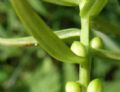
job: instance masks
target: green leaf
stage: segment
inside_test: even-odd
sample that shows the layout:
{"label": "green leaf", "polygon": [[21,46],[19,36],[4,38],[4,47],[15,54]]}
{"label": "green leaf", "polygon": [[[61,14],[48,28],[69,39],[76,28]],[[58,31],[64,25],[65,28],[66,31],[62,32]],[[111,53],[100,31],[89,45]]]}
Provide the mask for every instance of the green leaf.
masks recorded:
{"label": "green leaf", "polygon": [[85,59],[86,58],[84,58],[77,56],[74,54],[72,52],[54,33],[52,33],[51,29],[47,26],[41,18],[33,11],[31,7],[27,1],[28,0],[11,0],[11,2],[13,6],[16,11],[16,12],[23,24],[30,34],[32,34],[32,35],[38,42],[41,48],[42,48],[52,56],[58,60],[65,62],[74,63],[83,63]]}
{"label": "green leaf", "polygon": [[43,1],[54,4],[65,6],[78,6],[79,4],[79,0],[43,0]]}
{"label": "green leaf", "polygon": [[46,16],[48,15],[48,11],[46,9],[43,5],[41,1],[42,0],[29,0],[29,2],[33,8],[41,14],[41,15]]}
{"label": "green leaf", "polygon": [[109,51],[102,49],[92,49],[92,51],[95,57],[96,56],[97,56],[101,58],[113,60],[118,61],[120,61],[120,52]]}
{"label": "green leaf", "polygon": [[92,29],[94,29],[98,31],[100,31],[104,33],[115,35],[120,35],[120,27],[111,23],[104,18],[99,16],[100,17],[97,17],[93,19],[92,18],[91,26],[92,24]]}
{"label": "green leaf", "polygon": [[81,0],[80,3],[80,13],[81,17],[89,17],[98,15],[105,6],[108,0]]}
{"label": "green leaf", "polygon": [[116,61],[120,61],[120,47],[113,41],[115,40],[113,40],[108,36],[100,32],[96,31],[94,31],[94,34],[102,38],[103,39],[105,39],[103,41],[105,45],[106,49],[107,50],[101,49],[92,49],[92,51],[94,55],[104,59],[107,59]]}
{"label": "green leaf", "polygon": [[[105,18],[99,17],[94,18],[96,19],[92,19],[92,29],[94,30],[98,30],[93,32],[96,34],[98,34],[98,36],[102,37],[104,39],[105,43],[108,42],[106,43],[110,42],[108,43],[112,45],[108,45],[111,46],[113,48],[118,48],[118,46],[116,47],[114,42],[109,39],[111,38],[109,38],[103,34],[101,33],[102,32],[105,33],[110,34],[120,35],[120,27],[113,25],[109,22],[104,19]],[[0,38],[0,43],[1,45],[14,46],[30,46],[36,44],[38,44],[38,42],[31,36],[27,37],[17,38]],[[59,30],[55,31],[55,33],[58,37],[66,42],[66,43],[71,42],[74,40],[79,40],[80,30],[81,29],[74,28],[71,28],[67,29]],[[96,31],[101,31],[101,32],[98,32]],[[4,32],[4,34],[2,33],[4,36],[5,34]]]}
{"label": "green leaf", "polygon": [[[36,39],[31,36],[29,36],[27,37],[13,38],[0,38],[0,45],[9,46],[35,46],[35,45],[39,44],[36,40]],[[57,31],[54,31],[55,34],[61,39],[65,42],[67,42],[65,43],[71,42],[75,39],[78,39],[79,41],[80,29],[72,28],[68,29],[65,29]]]}
{"label": "green leaf", "polygon": [[81,17],[90,16],[89,14],[88,14],[92,6],[94,5],[95,1],[96,0],[81,0],[80,3],[80,15]]}
{"label": "green leaf", "polygon": [[91,8],[89,12],[90,15],[93,16],[98,15],[102,10],[105,6],[107,4],[108,0],[95,0],[95,2],[93,6]]}

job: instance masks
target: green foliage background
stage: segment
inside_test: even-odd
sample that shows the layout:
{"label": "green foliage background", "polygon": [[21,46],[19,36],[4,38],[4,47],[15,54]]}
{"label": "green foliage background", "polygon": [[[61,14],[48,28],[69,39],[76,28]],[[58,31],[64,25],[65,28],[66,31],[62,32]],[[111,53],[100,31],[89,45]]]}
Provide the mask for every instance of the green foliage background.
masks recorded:
{"label": "green foliage background", "polygon": [[[37,47],[8,47],[0,45],[0,92],[53,92],[64,92],[64,87],[66,82],[72,80],[78,80],[78,65],[68,64],[62,63],[58,61],[51,57],[41,49]],[[73,27],[79,28],[80,23],[79,20],[80,20],[79,15],[79,11],[78,7],[70,8],[72,7],[67,7],[59,6],[51,4],[44,2],[41,0],[29,0],[33,8],[46,22],[51,28],[55,30]],[[92,72],[91,77],[92,75],[92,79],[97,78],[101,78],[104,82],[104,92],[119,92],[120,80],[120,63],[114,63],[114,61],[108,62],[103,62],[103,60],[96,58],[94,60],[93,58]],[[28,35],[27,32],[26,34],[22,25],[16,15],[9,1],[10,0],[0,0],[0,37],[10,38],[19,37],[23,37]],[[120,6],[118,1],[116,0],[109,0],[109,2],[105,8],[100,15],[108,21],[115,25],[119,25],[120,23]],[[110,43],[107,44],[108,49],[113,50],[120,51],[120,45],[119,41],[120,37],[113,35],[109,35],[109,37],[100,33],[97,34],[101,34],[102,38],[104,38],[104,36],[110,38],[105,40]]]}

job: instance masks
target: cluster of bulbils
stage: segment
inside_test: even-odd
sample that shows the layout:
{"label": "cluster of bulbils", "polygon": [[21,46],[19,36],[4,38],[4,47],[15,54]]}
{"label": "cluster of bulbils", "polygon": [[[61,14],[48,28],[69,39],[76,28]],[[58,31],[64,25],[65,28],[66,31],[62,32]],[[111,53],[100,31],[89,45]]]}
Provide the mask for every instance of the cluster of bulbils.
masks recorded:
{"label": "cluster of bulbils", "polygon": [[[93,80],[89,83],[89,84],[87,88],[87,92],[103,92],[103,90],[102,83],[100,79],[95,79]],[[67,82],[65,89],[66,92],[81,92],[81,86],[79,82],[71,81],[69,82]]]}
{"label": "cluster of bulbils", "polygon": [[[87,53],[85,46],[80,42],[78,41],[74,41],[71,46],[71,49],[73,53],[77,55],[82,57],[86,57]],[[96,37],[92,39],[90,43],[90,48],[95,49],[100,49],[104,48],[103,40],[99,37]]]}
{"label": "cluster of bulbils", "polygon": [[[102,83],[100,79],[95,79],[93,80],[89,83],[89,84],[87,88],[87,92],[103,92],[103,90]],[[73,44],[71,45],[71,49],[73,52],[74,53],[79,56],[85,57],[86,55],[86,53],[84,45],[78,41],[77,41],[73,42]],[[81,86],[79,82],[75,81],[71,81],[66,83],[66,87],[65,88],[66,92],[81,92]],[[100,37],[96,37],[92,39],[90,43],[90,47],[94,49],[102,49],[104,47],[102,39]]]}

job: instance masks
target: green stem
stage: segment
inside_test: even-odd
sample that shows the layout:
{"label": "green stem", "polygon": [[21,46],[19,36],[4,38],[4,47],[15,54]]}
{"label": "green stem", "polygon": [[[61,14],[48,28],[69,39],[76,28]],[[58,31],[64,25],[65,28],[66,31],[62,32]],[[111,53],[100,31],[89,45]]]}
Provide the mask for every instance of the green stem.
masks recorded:
{"label": "green stem", "polygon": [[86,91],[86,89],[89,83],[90,79],[90,48],[89,50],[90,46],[90,18],[81,18],[81,34],[80,39],[81,43],[85,46],[87,54],[86,58],[86,62],[84,64],[80,65],[79,80],[79,81],[83,87],[82,90],[85,90],[82,92]]}
{"label": "green stem", "polygon": [[90,36],[89,38],[90,34],[89,36],[90,32],[90,18],[81,18],[81,34],[80,38],[81,42],[82,43],[87,47],[85,48],[89,48],[89,40]]}

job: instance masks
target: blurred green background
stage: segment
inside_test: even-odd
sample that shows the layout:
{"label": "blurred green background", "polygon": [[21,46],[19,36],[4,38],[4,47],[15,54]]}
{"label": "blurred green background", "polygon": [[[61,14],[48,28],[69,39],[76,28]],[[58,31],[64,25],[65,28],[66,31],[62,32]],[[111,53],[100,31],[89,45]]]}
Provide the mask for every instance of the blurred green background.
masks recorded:
{"label": "blurred green background", "polygon": [[[78,65],[72,64],[68,64],[62,63],[49,56],[49,55],[40,48],[36,47],[14,47],[0,46],[0,92],[64,92],[64,87],[66,82],[69,81],[74,80],[78,80]],[[33,8],[46,22],[53,30],[63,29],[65,28],[74,27],[79,28],[80,26],[79,9],[78,7],[67,7],[59,6],[51,4],[44,2],[41,0],[28,0],[31,4]],[[104,92],[119,92],[120,82],[120,63],[114,63],[114,61],[107,62],[107,60],[103,60],[96,58],[94,58],[92,64],[91,79],[98,78],[102,79],[104,84]],[[19,37],[23,37],[28,35],[20,22],[13,9],[9,1],[10,0],[0,0],[0,37],[9,38]],[[120,23],[120,5],[118,0],[109,0],[109,2],[100,15],[101,16],[103,17],[108,21],[115,25],[119,25]],[[120,37],[113,35],[109,35],[109,36],[99,33],[108,43],[108,49],[119,51],[120,51]],[[108,39],[104,38],[107,37]]]}

